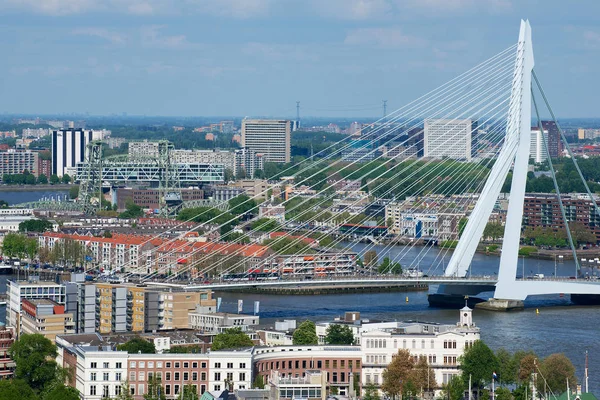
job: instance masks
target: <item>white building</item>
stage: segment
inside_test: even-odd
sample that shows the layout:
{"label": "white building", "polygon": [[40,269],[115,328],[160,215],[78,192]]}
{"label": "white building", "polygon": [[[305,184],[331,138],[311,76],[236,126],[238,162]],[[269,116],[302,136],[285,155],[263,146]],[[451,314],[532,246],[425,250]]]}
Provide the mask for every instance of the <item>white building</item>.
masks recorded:
{"label": "white building", "polygon": [[435,378],[438,386],[448,383],[452,377],[459,374],[459,358],[470,345],[480,338],[480,330],[473,322],[471,309],[465,306],[460,312],[460,321],[455,325],[443,325],[434,323],[418,322],[404,322],[398,324],[398,328],[393,331],[371,331],[362,334],[361,349],[363,358],[362,379],[363,387],[370,385],[379,386],[382,382],[382,375],[393,356],[403,349],[408,350],[414,358],[425,357],[435,374]]}
{"label": "white building", "polygon": [[136,160],[153,159],[158,157],[158,142],[150,142],[146,140],[142,141],[130,142],[128,145],[128,160]]}
{"label": "white building", "polygon": [[66,173],[73,174],[76,169],[77,163],[84,162],[88,153],[88,145],[92,140],[102,140],[102,131],[97,131],[78,129],[67,129],[65,130],[56,130],[52,132],[52,174],[62,177]]}
{"label": "white building", "polygon": [[250,326],[258,325],[259,321],[259,316],[243,314],[235,314],[219,312],[215,313],[196,312],[189,312],[189,328],[199,330],[206,334],[217,334],[229,328],[239,328],[243,331],[247,331]]}
{"label": "white building", "polygon": [[240,350],[210,352],[208,355],[209,359],[209,390],[216,391],[228,389],[227,384],[230,383],[232,390],[249,389],[252,387],[253,356],[253,348],[239,349]]}
{"label": "white building", "polygon": [[286,120],[243,119],[241,130],[242,147],[250,149],[257,153],[264,154],[266,162],[287,163],[291,162],[290,151],[291,121]]}
{"label": "white building", "polygon": [[547,153],[544,141],[547,147],[548,141],[548,130],[540,131],[539,127],[531,127],[530,148],[530,158],[536,163],[541,163],[547,160]]}
{"label": "white building", "polygon": [[110,398],[119,394],[122,389],[123,382],[127,379],[127,371],[128,353],[125,351],[114,351],[109,347],[87,346],[77,346],[68,350],[74,352],[77,360],[75,375],[76,388],[84,400],[99,400],[105,398]]}
{"label": "white building", "polygon": [[469,119],[426,119],[424,123],[424,157],[437,158],[441,159],[446,158],[469,161],[473,158],[474,141],[476,130],[476,122]]}

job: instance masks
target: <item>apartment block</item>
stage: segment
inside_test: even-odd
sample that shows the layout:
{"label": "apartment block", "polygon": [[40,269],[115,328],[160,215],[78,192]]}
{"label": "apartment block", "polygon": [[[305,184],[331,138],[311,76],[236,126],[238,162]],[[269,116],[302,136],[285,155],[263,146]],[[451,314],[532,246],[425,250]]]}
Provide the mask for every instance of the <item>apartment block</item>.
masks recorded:
{"label": "apartment block", "polygon": [[72,313],[65,313],[65,306],[48,299],[23,299],[22,304],[21,334],[41,334],[53,342],[54,342],[57,335],[75,333],[75,324]]}
{"label": "apartment block", "polygon": [[291,121],[287,120],[246,119],[242,121],[241,133],[242,137],[242,147],[250,149],[257,153],[264,154],[266,162],[287,163],[291,162],[290,151]]}
{"label": "apartment block", "polygon": [[477,136],[477,122],[470,119],[426,119],[424,123],[424,157],[437,158],[441,159],[446,158],[470,161],[475,156]]}
{"label": "apartment block", "polygon": [[0,177],[5,174],[21,174],[26,170],[35,176],[39,176],[38,153],[28,150],[18,150],[10,149],[6,151],[0,151]]}
{"label": "apartment block", "polygon": [[119,286],[112,285],[108,283],[96,283],[97,296],[96,301],[96,331],[101,333],[122,332],[127,332],[127,288]]}

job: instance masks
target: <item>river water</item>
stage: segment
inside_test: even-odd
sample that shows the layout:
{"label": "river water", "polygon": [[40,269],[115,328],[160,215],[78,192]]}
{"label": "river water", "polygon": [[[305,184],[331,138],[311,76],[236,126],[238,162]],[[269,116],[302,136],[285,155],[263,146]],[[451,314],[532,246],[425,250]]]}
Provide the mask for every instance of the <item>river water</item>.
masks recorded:
{"label": "river water", "polygon": [[40,200],[45,198],[51,200],[59,200],[63,201],[66,197],[68,199],[69,191],[59,190],[37,190],[35,191],[4,191],[0,192],[0,200],[4,200],[10,205],[28,202],[32,202]]}

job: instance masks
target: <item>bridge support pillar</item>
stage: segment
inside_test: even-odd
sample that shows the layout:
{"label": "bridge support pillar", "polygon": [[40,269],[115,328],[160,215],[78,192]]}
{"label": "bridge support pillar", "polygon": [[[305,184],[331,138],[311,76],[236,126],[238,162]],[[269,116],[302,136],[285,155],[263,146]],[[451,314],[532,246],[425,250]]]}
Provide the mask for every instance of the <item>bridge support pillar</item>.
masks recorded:
{"label": "bridge support pillar", "polygon": [[484,310],[493,311],[519,311],[524,309],[524,301],[520,300],[500,299],[494,298],[490,298],[489,300],[478,303],[475,306],[475,308]]}

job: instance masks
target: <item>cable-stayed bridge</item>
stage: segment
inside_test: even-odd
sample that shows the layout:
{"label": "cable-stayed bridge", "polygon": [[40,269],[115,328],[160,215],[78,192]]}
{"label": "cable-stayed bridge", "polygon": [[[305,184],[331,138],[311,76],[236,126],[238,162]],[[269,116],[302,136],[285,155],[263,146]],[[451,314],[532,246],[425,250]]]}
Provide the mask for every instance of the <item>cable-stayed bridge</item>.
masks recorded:
{"label": "cable-stayed bridge", "polygon": [[[271,223],[250,214],[250,208],[237,215],[227,213],[205,217],[206,210],[189,219],[202,222],[198,227],[206,235],[218,235],[225,241],[217,252],[220,256],[171,238],[144,256],[156,262],[150,266],[121,261],[114,262],[114,268],[124,271],[125,277],[143,276],[139,281],[186,290],[226,290],[254,286],[313,286],[329,284],[425,283],[439,286],[437,298],[471,295],[492,291],[495,299],[522,302],[527,296],[564,293],[582,297],[600,296],[600,282],[582,279],[574,242],[556,178],[534,91],[535,86],[556,124],[556,119],[533,69],[534,61],[529,21],[522,21],[518,42],[461,75],[363,129],[359,139],[345,139],[279,173],[274,179],[294,174],[296,186],[305,188],[301,193],[293,194],[277,203],[285,207],[285,235],[270,239],[269,245],[277,250],[273,255],[243,244],[268,230]],[[322,270],[315,280],[292,276],[283,277],[287,261],[283,255],[288,254],[305,239],[333,232],[340,226],[346,227],[345,233],[319,246],[321,250],[340,251],[349,235],[362,229],[361,236],[373,238],[363,250],[363,254],[377,246],[382,257],[389,253],[393,240],[382,245],[373,232],[380,227],[369,228],[366,209],[381,198],[390,199],[410,218],[399,219],[391,214],[385,224],[399,238],[432,236],[447,242],[460,238],[455,249],[443,248],[428,260],[424,277],[388,276],[396,262],[409,269],[421,264],[432,247],[413,241],[399,250],[380,270],[381,276],[352,275],[335,278],[327,276],[327,267],[314,265]],[[566,230],[568,242],[572,250],[576,269],[573,276],[538,279],[517,279],[517,272],[526,182],[532,142],[532,110],[534,110]],[[498,277],[472,276],[473,258],[504,184],[512,172]],[[272,273],[277,270],[278,280],[223,282],[222,277],[231,272],[263,270]],[[361,194],[345,199],[341,208],[338,195],[345,181],[360,181]],[[596,212],[600,212],[573,155],[570,154]],[[277,183],[262,195],[267,204]],[[435,214],[437,225],[422,216]],[[467,223],[462,225],[460,216],[467,214]],[[185,257],[185,263],[170,262]]]}

